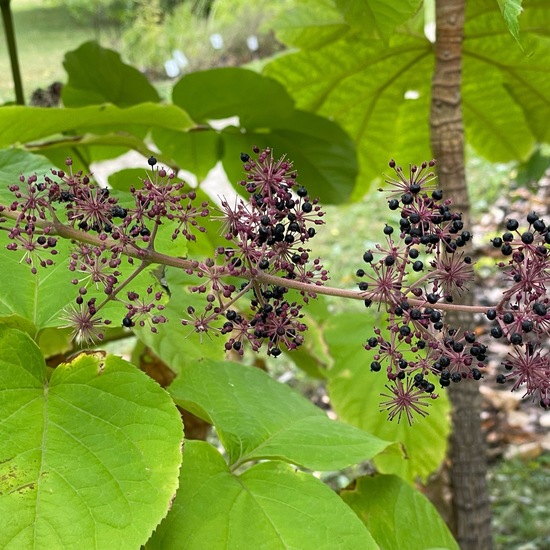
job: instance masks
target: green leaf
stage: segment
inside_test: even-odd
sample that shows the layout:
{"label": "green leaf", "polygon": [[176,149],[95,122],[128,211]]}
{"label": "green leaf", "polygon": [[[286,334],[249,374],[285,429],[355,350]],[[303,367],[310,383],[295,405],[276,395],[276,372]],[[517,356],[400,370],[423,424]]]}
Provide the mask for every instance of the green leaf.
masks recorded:
{"label": "green leaf", "polygon": [[186,132],[173,131],[164,129],[155,129],[153,132],[153,139],[158,148],[162,151],[163,155],[169,156],[182,168],[195,174],[200,182],[205,179],[208,173],[215,165],[221,156],[220,146],[221,147],[219,134],[213,130],[209,129]]}
{"label": "green leaf", "polygon": [[503,17],[511,34],[521,47],[521,44],[519,30],[519,17],[522,11],[522,0],[497,0],[499,6]]}
{"label": "green leaf", "polygon": [[324,322],[330,315],[324,296],[319,296],[309,304],[305,316],[304,321],[308,328],[307,335],[303,344],[296,349],[289,353],[289,357],[296,365],[310,376],[321,379],[327,379],[327,370],[333,366],[334,362],[324,338]]}
{"label": "green leaf", "polygon": [[390,2],[386,0],[336,0],[336,4],[347,22],[354,28],[360,29],[365,36],[372,37],[377,37],[387,42],[394,31],[396,27],[404,23],[415,14],[421,4],[421,0],[401,0]]}
{"label": "green leaf", "polygon": [[[148,128],[133,126],[132,128],[120,126],[115,132],[97,135],[90,133],[78,135],[63,135],[29,144],[25,147],[31,151],[39,151],[50,158],[57,153],[58,157],[57,163],[63,165],[66,158],[71,156],[75,163],[85,158],[87,164],[84,168],[92,162],[98,162],[119,156],[133,149],[147,158],[152,155],[156,155],[159,161],[163,161],[162,157],[148,147],[144,141]],[[75,155],[75,147],[78,147],[79,154]],[[138,135],[130,135],[129,130]],[[73,171],[76,165],[73,164]]]}
{"label": "green leaf", "polygon": [[275,458],[315,470],[337,470],[371,458],[385,449],[388,443],[350,426],[329,419],[324,412],[289,387],[277,382],[262,370],[236,363],[206,360],[188,365],[172,383],[169,390],[176,403],[216,426],[220,440],[228,452],[230,464],[241,464],[247,461],[270,458]]}
{"label": "green leaf", "polygon": [[[265,66],[264,73],[283,83],[296,102],[297,107],[333,119],[347,131],[358,148],[360,172],[353,198],[361,197],[385,169],[388,160],[391,156],[401,163],[418,163],[431,157],[429,134],[430,87],[433,70],[433,45],[412,28],[408,30],[401,28],[399,32],[392,35],[387,44],[383,40],[369,39],[363,31],[352,30],[327,45],[279,56]],[[550,71],[550,2],[526,2],[521,18],[524,38],[534,53],[529,58],[519,49],[504,23],[497,3],[493,0],[468,1],[463,49],[463,87],[464,117],[466,136],[475,146],[478,154],[497,161],[508,161],[526,157],[535,142],[550,141],[550,97],[547,90],[547,76]],[[345,2],[353,8],[372,8],[372,2]],[[395,8],[396,2],[383,2],[389,10]]]}
{"label": "green leaf", "polygon": [[[69,351],[73,349],[73,343],[71,337],[71,330],[68,328],[63,329],[59,328],[46,328],[41,331],[38,337],[37,343],[44,357],[47,358],[69,352]],[[30,335],[35,334],[29,332]]]}
{"label": "green leaf", "polygon": [[210,445],[201,441],[187,441],[185,449],[179,489],[171,511],[147,544],[147,550],[167,550],[185,548],[189,550],[218,550],[231,548],[280,550],[292,548],[303,550],[349,550],[378,548],[363,524],[334,492],[314,477],[283,463],[269,462],[255,465],[239,476],[232,475],[220,454]]}
{"label": "green leaf", "polygon": [[110,103],[124,108],[144,102],[159,102],[160,98],[156,90],[149,82],[145,76],[135,68],[124,63],[117,52],[104,48],[94,41],[83,43],[78,49],[66,53],[63,65],[68,74],[68,82],[63,89],[63,102],[66,107],[77,107],[106,103]]}
{"label": "green leaf", "polygon": [[111,187],[119,191],[128,192],[132,186],[137,189],[143,187],[143,180],[147,172],[142,168],[127,168],[129,169],[124,169],[109,175],[108,182]]}
{"label": "green leaf", "polygon": [[333,0],[302,0],[295,5],[281,12],[272,23],[278,39],[287,45],[307,49],[315,49],[326,45],[348,32],[349,28],[340,11],[336,9]]}
{"label": "green leaf", "polygon": [[[35,173],[39,175],[49,174],[53,167],[48,159],[40,155],[35,155],[21,149],[12,148],[10,149],[0,149],[0,202],[6,204],[10,204],[16,197],[9,191],[8,186],[20,183],[18,178],[22,175],[28,176]],[[0,109],[0,117],[2,111]]]}
{"label": "green leaf", "polygon": [[240,156],[240,151],[250,151],[253,145],[272,148],[276,158],[285,154],[293,162],[299,176],[299,180],[308,190],[312,196],[320,198],[323,203],[341,203],[349,199],[357,176],[357,166],[353,142],[339,126],[328,120],[310,113],[296,110],[292,116],[284,120],[274,121],[271,132],[248,132],[244,134],[233,127],[223,130],[224,147],[223,166],[230,180],[236,182],[243,179],[244,173]]}
{"label": "green leaf", "polygon": [[[463,81],[463,114],[469,143],[488,160],[492,162],[505,162],[511,159],[523,159],[528,156],[534,144],[533,136],[526,122],[524,113],[520,106],[506,90],[502,72],[487,66],[472,58],[468,58],[465,62],[465,68],[469,69]],[[477,77],[484,70],[484,77],[482,81]],[[495,97],[498,92],[500,96],[496,102]]]}
{"label": "green leaf", "polygon": [[[275,81],[248,70],[229,68],[194,73],[181,79],[174,89],[174,102],[185,108],[198,123],[210,120],[238,116],[240,128],[233,126],[223,129],[223,164],[229,179],[235,184],[243,178],[243,168],[239,153],[249,151],[254,145],[273,148],[278,156],[285,154],[293,160],[310,192],[324,201],[341,202],[349,197],[355,181],[357,170],[353,143],[347,134],[333,122],[309,113],[295,110],[292,101],[285,90]],[[199,172],[205,173],[220,156],[220,146],[212,134],[200,138],[201,134],[161,135],[165,132],[155,132],[154,137],[161,149],[169,151],[184,168],[186,164],[198,165]],[[205,152],[198,156],[193,151],[201,145],[206,145]]]}
{"label": "green leaf", "polygon": [[96,132],[121,131],[121,125],[127,125],[133,127],[160,127],[177,130],[190,128],[193,124],[185,112],[175,105],[165,105],[150,103],[144,103],[123,109],[110,104],[77,108],[50,109],[16,106],[8,106],[0,108],[0,146],[4,146],[41,139],[59,133],[73,131],[84,133],[92,131]]}
{"label": "green leaf", "polygon": [[[46,327],[62,326],[65,322],[60,317],[60,313],[75,297],[75,287],[71,283],[71,279],[65,259],[69,253],[70,243],[59,240],[56,248],[59,252],[57,257],[62,259],[57,260],[55,264],[46,268],[38,268],[37,274],[33,275],[30,266],[22,260],[22,252],[6,250],[6,246],[9,241],[6,234],[3,230],[0,234],[0,263],[3,273],[2,292],[0,296],[0,317],[5,316],[17,315],[26,319],[35,327],[36,332],[31,336],[35,337],[37,332]],[[46,252],[44,258],[49,256]]]}
{"label": "green leaf", "polygon": [[28,334],[32,337],[37,333],[36,327],[32,322],[27,319],[16,314],[10,315],[0,315],[0,328],[8,328],[15,329]]}
{"label": "green leaf", "polygon": [[235,116],[239,117],[241,126],[248,128],[269,127],[273,120],[290,116],[293,111],[293,102],[283,86],[276,81],[252,71],[240,68],[219,68],[189,74],[185,76],[174,86],[172,95],[174,104],[184,108],[196,122],[206,122],[213,119],[222,119]]}
{"label": "green leaf", "polygon": [[458,550],[459,547],[439,513],[426,497],[398,477],[390,475],[389,476],[362,477],[357,480],[354,489],[341,491],[342,498],[361,518],[380,547],[386,550],[416,550],[437,549]]}
{"label": "green leaf", "polygon": [[0,416],[2,420],[3,443],[0,449],[0,545],[4,548],[136,548],[147,540],[155,526],[165,515],[178,484],[178,471],[181,459],[182,427],[178,412],[168,396],[151,378],[121,359],[100,354],[82,354],[70,363],[63,364],[54,370],[49,381],[41,353],[28,336],[17,331],[0,329]]}
{"label": "green leaf", "polygon": [[446,394],[441,390],[439,398],[431,402],[426,418],[417,417],[412,427],[406,422],[388,421],[387,412],[380,411],[381,393],[387,393],[385,386],[388,382],[383,372],[375,373],[370,371],[369,365],[372,359],[362,347],[368,337],[373,335],[373,328],[383,326],[383,321],[366,311],[362,313],[350,313],[340,314],[330,317],[325,326],[325,338],[335,361],[334,367],[328,371],[328,389],[332,405],[341,420],[363,429],[385,440],[403,444],[406,452],[406,460],[393,448],[373,458],[377,468],[383,473],[395,473],[413,483],[419,477],[424,480],[439,467],[445,456],[447,445],[447,438],[450,432],[449,412],[450,408]]}
{"label": "green leaf", "polygon": [[534,183],[538,183],[539,181],[550,167],[550,152],[544,152],[539,146],[532,154],[527,161],[526,161],[519,166],[518,173],[516,179],[518,185],[524,187]]}

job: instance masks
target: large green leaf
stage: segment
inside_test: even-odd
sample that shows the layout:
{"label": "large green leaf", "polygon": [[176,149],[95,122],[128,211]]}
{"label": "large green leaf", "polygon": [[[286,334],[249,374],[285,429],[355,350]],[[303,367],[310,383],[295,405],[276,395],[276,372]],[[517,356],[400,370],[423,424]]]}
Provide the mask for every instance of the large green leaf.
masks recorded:
{"label": "large green leaf", "polygon": [[22,175],[28,176],[35,173],[39,176],[48,175],[53,167],[49,160],[40,155],[35,155],[21,149],[0,149],[0,202],[5,203],[11,203],[15,198],[12,192],[9,191],[8,186],[20,183],[18,178]]}
{"label": "large green leaf", "polygon": [[196,122],[205,122],[211,119],[221,119],[238,115],[242,126],[248,128],[269,127],[273,120],[290,116],[294,110],[293,102],[283,86],[276,81],[252,71],[240,68],[218,68],[189,74],[183,77],[173,88],[173,102],[187,111]]}
{"label": "large green leaf", "polygon": [[[492,106],[485,103],[482,108],[488,108],[483,114],[487,117],[496,118],[499,123],[507,117],[507,112],[498,105],[510,98],[523,111],[528,129],[532,134],[528,143],[532,144],[535,138],[541,142],[550,141],[550,126],[546,122],[550,117],[550,94],[548,90],[547,77],[550,70],[550,3],[528,0],[524,1],[524,11],[521,16],[522,26],[522,41],[527,42],[532,55],[526,55],[517,45],[504,23],[497,4],[494,0],[481,0],[467,3],[466,36],[464,43],[464,83],[471,85],[471,81],[477,80],[483,83],[487,73],[490,78],[486,87],[492,90]],[[515,127],[509,139],[525,142],[523,130]],[[490,74],[496,71],[500,72],[500,84],[496,85]],[[475,103],[477,92],[464,97],[470,104]],[[514,160],[510,155],[502,155],[501,160]],[[485,154],[484,148],[478,148],[479,153]],[[471,63],[474,59],[478,64]]]}
{"label": "large green leaf", "polygon": [[[365,40],[359,31],[347,34],[340,40],[313,51],[307,50],[281,57],[267,65],[264,72],[284,83],[297,102],[299,108],[314,112],[336,121],[344,128],[357,146],[360,172],[356,187],[356,196],[362,196],[368,189],[371,181],[380,176],[391,157],[412,159],[419,162],[430,157],[426,105],[426,75],[431,73],[433,62],[430,43],[424,38],[400,35],[393,38],[390,47],[380,40]],[[400,106],[406,103],[408,117],[415,121],[403,130],[415,133],[415,140],[401,137],[403,129],[399,125]],[[405,94],[411,91],[418,92],[422,101],[407,100]]]}
{"label": "large green leaf", "polygon": [[143,103],[123,109],[110,104],[77,108],[55,109],[15,106],[8,106],[0,108],[0,146],[22,143],[47,137],[56,134],[71,131],[77,131],[82,133],[91,132],[121,131],[121,126],[158,127],[178,130],[190,128],[193,124],[185,112],[175,105],[164,105],[152,103]]}
{"label": "large green leaf", "polygon": [[[38,267],[37,275],[32,274],[29,264],[21,261],[22,253],[18,251],[11,251],[6,249],[6,245],[10,242],[5,231],[0,231],[0,264],[3,273],[2,290],[0,294],[0,317],[16,315],[26,319],[33,324],[35,331],[33,338],[42,328],[60,326],[67,323],[60,318],[61,311],[77,296],[77,291],[71,283],[71,274],[68,270],[66,260],[60,258],[68,258],[70,244],[59,240],[56,248],[59,252],[55,265],[45,268]],[[50,257],[46,251],[44,258]]]}
{"label": "large green leaf", "polygon": [[254,549],[277,550],[296,548],[303,550],[366,550],[378,547],[363,524],[334,492],[314,477],[281,462],[268,462],[257,464],[237,477],[231,473],[221,455],[210,445],[201,441],[187,441],[185,449],[179,489],[171,511],[146,546],[147,550],[195,549],[199,550]]}
{"label": "large green leaf", "polygon": [[[243,178],[243,170],[240,152],[250,152],[253,146],[272,147],[277,157],[285,154],[294,161],[304,183],[313,195],[325,202],[342,202],[348,199],[353,188],[357,174],[354,146],[348,135],[334,122],[315,115],[294,109],[293,102],[284,88],[274,80],[244,69],[217,69],[192,74],[183,78],[174,88],[174,102],[187,110],[196,121],[205,122],[209,120],[239,116],[239,127],[231,126],[222,131],[223,151],[211,133],[182,134],[157,131],[153,135],[160,148],[169,152],[185,168],[185,164],[195,165],[202,176],[222,154],[224,168],[230,180],[235,184]],[[198,146],[206,146],[206,150],[198,155],[194,152]]]}
{"label": "large green leaf", "polygon": [[0,413],[3,441],[0,447],[0,546],[7,549],[36,548],[136,548],[147,540],[155,526],[166,514],[177,487],[183,434],[179,414],[168,396],[152,379],[121,359],[100,354],[80,355],[70,363],[59,365],[48,380],[44,361],[39,350],[28,336],[17,331],[0,329]]}
{"label": "large green leaf", "polygon": [[107,103],[111,103],[120,107],[127,107],[144,102],[159,102],[160,98],[156,90],[142,73],[135,68],[124,63],[117,52],[104,48],[94,41],[83,43],[78,49],[65,53],[64,67],[68,74],[68,82],[63,89],[63,102],[66,107],[77,107]]}
{"label": "large green leaf", "polygon": [[216,428],[221,441],[228,453],[230,463],[234,465],[258,459],[275,458],[315,470],[337,470],[371,458],[385,449],[388,443],[346,424],[330,420],[324,412],[289,387],[277,382],[262,370],[236,363],[204,360],[187,366],[170,386],[170,391],[176,403],[212,423]]}
{"label": "large green leaf", "polygon": [[[147,134],[147,128],[135,126],[129,127],[125,125],[107,129],[108,133],[97,134],[87,133],[76,135],[62,135],[25,145],[28,151],[39,151],[50,158],[57,154],[57,164],[62,163],[68,156],[73,158],[73,170],[75,167],[75,163],[84,158],[88,164],[92,162],[97,162],[119,156],[133,149],[147,158],[154,155],[160,161],[164,161],[162,153],[160,154],[150,149],[144,140]],[[75,147],[78,147],[78,155],[75,155]],[[102,132],[103,128],[96,130]]]}
{"label": "large green leaf", "polygon": [[364,522],[380,548],[387,550],[417,550],[436,549],[459,550],[458,545],[438,512],[425,496],[395,475],[378,475],[373,477],[363,477],[358,479],[353,489],[342,491],[341,496]]}
{"label": "large green leaf", "polygon": [[386,440],[403,443],[406,453],[406,459],[394,452],[383,453],[374,458],[375,464],[382,473],[395,473],[412,482],[418,477],[424,480],[439,467],[445,456],[450,429],[449,416],[449,402],[443,390],[439,392],[441,397],[431,402],[427,417],[417,417],[411,427],[407,422],[388,421],[387,412],[380,411],[381,393],[387,393],[385,386],[388,382],[384,372],[375,373],[370,371],[369,364],[372,359],[362,347],[368,337],[372,336],[374,327],[380,327],[384,322],[374,317],[369,311],[362,313],[345,313],[330,317],[325,325],[325,337],[335,361],[333,368],[328,371],[328,389],[332,405],[340,419]]}
{"label": "large green leaf", "polygon": [[[467,58],[464,67],[468,69],[463,80],[463,113],[466,130],[466,139],[478,151],[483,150],[485,156],[489,161],[495,162],[526,158],[530,151],[533,144],[533,136],[526,122],[524,113],[520,105],[506,92],[503,71],[485,65],[474,58]],[[501,94],[497,102],[495,100],[495,90],[500,90]],[[476,77],[480,71],[484,71],[483,81]]]}
{"label": "large green leaf", "polygon": [[[332,118],[342,126],[354,140],[359,153],[360,175],[354,196],[360,197],[384,169],[390,156],[401,162],[418,163],[430,157],[429,120],[431,75],[433,71],[433,46],[425,37],[404,29],[391,35],[388,45],[382,40],[370,39],[361,31],[350,31],[324,47],[308,48],[275,59],[265,66],[264,73],[284,83],[300,108]],[[495,0],[468,1],[464,43],[463,95],[466,135],[480,154],[492,160],[507,161],[525,158],[536,140],[550,141],[550,97],[547,84],[547,75],[550,70],[550,6],[548,2],[525,1],[521,18],[522,34],[535,54],[526,56],[510,35]],[[372,3],[345,1],[341,5],[367,9]],[[389,10],[396,7],[396,2],[384,2]],[[314,28],[308,28],[308,33],[314,34]]]}

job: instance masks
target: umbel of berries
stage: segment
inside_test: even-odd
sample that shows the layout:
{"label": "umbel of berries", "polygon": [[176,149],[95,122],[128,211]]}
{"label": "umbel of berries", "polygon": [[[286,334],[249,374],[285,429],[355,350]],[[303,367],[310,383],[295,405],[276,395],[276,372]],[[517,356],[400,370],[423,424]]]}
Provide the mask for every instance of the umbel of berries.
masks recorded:
{"label": "umbel of berries", "polygon": [[[123,207],[109,189],[99,186],[81,172],[73,173],[71,159],[66,159],[66,170],[54,170],[40,182],[35,174],[26,179],[22,176],[18,184],[9,187],[15,198],[8,207],[9,212],[15,213],[14,223],[7,233],[11,241],[7,246],[8,250],[24,252],[23,260],[30,265],[33,273],[37,274],[37,268],[50,266],[58,252],[57,245],[60,233],[75,243],[68,259],[68,269],[75,288],[75,303],[67,307],[61,316],[72,330],[73,337],[80,343],[89,343],[103,339],[103,329],[113,321],[103,317],[103,307],[116,301],[126,310],[119,320],[123,327],[148,326],[153,333],[166,319],[163,314],[162,293],[149,287],[141,296],[126,287],[148,266],[147,255],[155,251],[155,242],[160,226],[170,224],[173,240],[182,236],[189,241],[195,241],[196,233],[206,231],[199,221],[210,213],[206,203],[196,204],[197,193],[192,189],[186,190],[184,182],[175,182],[175,174],[156,167],[157,161],[153,156],[148,161],[153,170],[150,176],[146,174],[139,189],[132,187],[130,193],[131,198]],[[96,291],[96,296],[90,297],[89,291]],[[0,218],[0,224],[6,222],[6,218]]]}
{"label": "umbel of berries", "polygon": [[487,318],[495,323],[490,331],[493,338],[507,341],[512,349],[502,364],[504,373],[499,374],[497,381],[503,384],[512,383],[512,390],[523,390],[525,395],[536,399],[543,408],[550,408],[550,358],[549,345],[550,323],[550,298],[547,287],[550,274],[550,230],[545,221],[534,211],[527,215],[525,225],[514,219],[507,220],[504,234],[492,240],[493,245],[500,250],[505,259],[498,264],[502,270],[507,287],[499,304],[487,311]]}
{"label": "umbel of berries", "polygon": [[368,339],[365,348],[373,353],[370,368],[375,372],[385,369],[389,381],[387,399],[382,405],[390,411],[390,419],[405,416],[412,423],[413,413],[424,415],[429,400],[437,398],[436,385],[444,387],[467,378],[479,380],[485,367],[486,347],[478,341],[473,331],[452,329],[444,324],[443,304],[451,304],[456,296],[464,292],[473,277],[473,263],[471,258],[461,250],[471,238],[471,234],[464,229],[460,213],[453,211],[449,200],[444,200],[442,192],[434,186],[433,161],[410,167],[408,177],[393,160],[390,165],[397,177],[386,180],[391,189],[388,204],[389,209],[400,214],[398,225],[386,225],[383,231],[384,242],[363,253],[363,266],[355,273],[361,280],[358,284],[368,308],[375,301],[387,311],[387,330],[376,329],[375,334]]}
{"label": "umbel of berries", "polygon": [[[297,174],[289,160],[284,157],[277,159],[270,148],[263,150],[254,147],[254,157],[246,153],[240,155],[246,177],[240,183],[249,199],[222,200],[220,220],[227,245],[218,249],[215,257],[197,265],[195,270],[205,281],[193,288],[196,292],[205,293],[207,302],[204,313],[199,314],[193,309],[182,323],[193,326],[197,332],[206,332],[212,328],[211,324],[222,316],[226,317],[220,332],[228,336],[225,348],[242,354],[247,345],[256,351],[265,346],[269,355],[278,356],[285,350],[295,349],[303,343],[303,334],[307,327],[303,321],[302,306],[315,296],[313,289],[328,280],[328,274],[318,258],[312,257],[309,243],[316,234],[316,227],[324,223],[322,211],[316,198],[311,198],[306,188],[298,184]],[[266,276],[278,277],[280,281],[298,281],[309,287],[300,293],[300,298],[287,299],[288,288],[281,284],[271,284],[265,281]],[[249,279],[239,287],[225,284],[220,280],[225,276],[240,276]],[[233,305],[237,298],[248,298],[248,307],[236,309]]]}

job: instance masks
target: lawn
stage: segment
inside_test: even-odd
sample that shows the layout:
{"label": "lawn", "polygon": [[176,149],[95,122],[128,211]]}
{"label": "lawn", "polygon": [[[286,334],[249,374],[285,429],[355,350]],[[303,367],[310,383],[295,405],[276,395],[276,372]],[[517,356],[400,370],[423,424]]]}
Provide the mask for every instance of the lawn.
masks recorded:
{"label": "lawn", "polygon": [[[44,0],[11,0],[12,9],[25,97],[27,102],[34,90],[40,87],[45,88],[56,80],[64,82],[66,77],[62,64],[65,52],[72,50],[87,40],[99,39],[102,44],[108,45],[113,42],[114,31],[100,31],[75,22],[67,9],[53,6]],[[0,104],[15,100],[14,88],[3,24],[0,29],[0,73],[5,76],[0,81]]]}

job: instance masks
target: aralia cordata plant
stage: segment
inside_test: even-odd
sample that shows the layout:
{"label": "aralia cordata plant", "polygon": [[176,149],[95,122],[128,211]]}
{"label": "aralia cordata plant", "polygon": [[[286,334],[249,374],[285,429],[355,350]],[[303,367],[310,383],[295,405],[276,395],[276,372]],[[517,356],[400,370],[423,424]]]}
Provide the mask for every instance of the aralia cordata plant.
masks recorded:
{"label": "aralia cordata plant", "polygon": [[[492,242],[508,260],[499,263],[508,286],[501,301],[492,308],[456,304],[474,275],[472,258],[463,251],[472,236],[435,183],[434,161],[411,166],[408,175],[392,160],[389,164],[396,176],[386,179],[389,186],[388,208],[400,216],[396,224],[383,227],[384,241],[363,253],[363,266],[357,270],[358,290],[327,287],[328,273],[309,246],[318,226],[325,223],[322,207],[299,182],[291,161],[284,157],[276,159],[271,149],[253,148],[253,155],[241,153],[245,177],[240,183],[248,198],[222,199],[217,212],[205,202],[197,203],[197,193],[150,157],[151,174],[144,178],[140,189],[130,188],[133,204],[122,206],[109,189],[100,187],[80,172],[73,173],[70,158],[65,170],[54,170],[40,181],[34,174],[9,187],[15,197],[11,204],[0,205],[0,226],[9,236],[8,250],[20,251],[33,273],[54,263],[60,237],[75,243],[67,263],[77,295],[63,315],[76,341],[89,344],[103,339],[104,329],[115,322],[102,314],[106,304],[120,303],[125,312],[118,321],[123,327],[146,326],[154,333],[166,320],[162,293],[151,286],[141,295],[132,288],[132,282],[147,266],[156,263],[181,269],[196,280],[190,290],[205,297],[201,312],[189,305],[180,322],[199,334],[225,336],[225,349],[242,355],[247,348],[276,357],[301,346],[307,327],[302,309],[319,294],[362,300],[367,307],[383,308],[387,315],[386,330],[377,329],[366,337],[365,349],[371,352],[370,368],[374,373],[384,369],[388,380],[381,407],[389,412],[390,420],[403,417],[411,424],[415,415],[425,416],[430,400],[438,398],[436,385],[443,388],[466,379],[481,380],[486,364],[488,348],[470,327],[448,327],[443,314],[452,308],[485,315],[492,322],[491,337],[507,339],[511,350],[503,365],[505,373],[498,376],[497,382],[513,381],[513,391],[525,387],[526,396],[536,398],[544,408],[550,408],[550,358],[545,346],[550,328],[550,304],[546,286],[550,275],[550,230],[536,212],[527,216],[528,229],[520,230],[517,220],[508,220],[506,233]],[[220,222],[222,235],[227,242],[206,259],[179,258],[160,253],[155,246],[160,226],[170,223],[172,239],[195,240],[205,230],[200,220],[207,217]],[[90,287],[102,290],[102,299],[87,296]],[[130,274],[123,276],[123,264],[129,264]]]}

